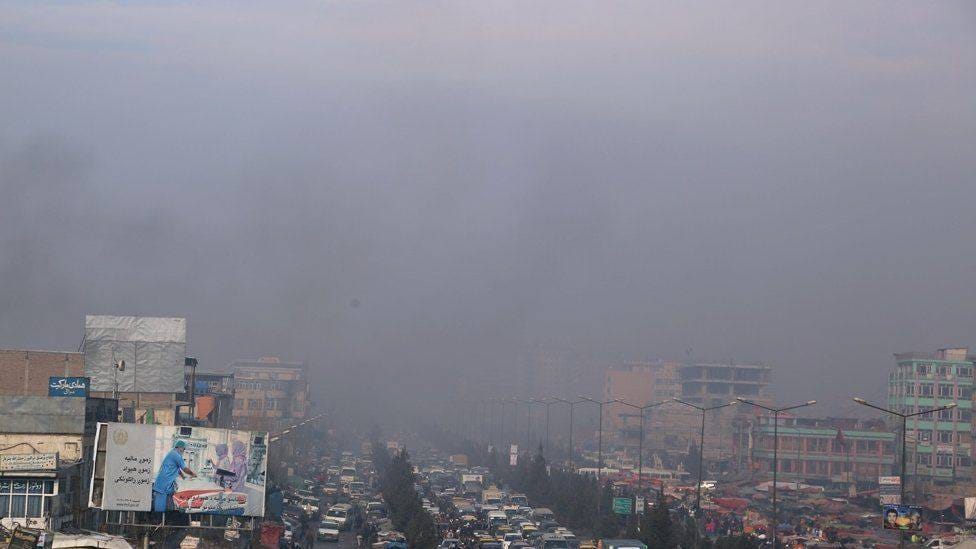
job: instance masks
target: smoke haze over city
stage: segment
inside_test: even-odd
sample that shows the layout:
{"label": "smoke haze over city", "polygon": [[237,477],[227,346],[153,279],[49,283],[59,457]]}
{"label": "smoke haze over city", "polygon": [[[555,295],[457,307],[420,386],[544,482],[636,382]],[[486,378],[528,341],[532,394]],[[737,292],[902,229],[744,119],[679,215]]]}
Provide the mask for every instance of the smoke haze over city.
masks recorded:
{"label": "smoke haze over city", "polygon": [[392,391],[438,391],[484,371],[510,375],[528,348],[570,349],[596,368],[627,360],[661,358],[770,363],[776,400],[848,401],[851,394],[882,398],[895,352],[976,344],[976,101],[976,7],[970,2],[745,3],[304,1],[298,2],[0,2],[0,294],[0,344],[5,347],[76,350],[86,313],[187,317],[188,351],[206,369],[220,369],[234,359],[272,355],[309,363],[313,390],[344,403],[342,384]]}

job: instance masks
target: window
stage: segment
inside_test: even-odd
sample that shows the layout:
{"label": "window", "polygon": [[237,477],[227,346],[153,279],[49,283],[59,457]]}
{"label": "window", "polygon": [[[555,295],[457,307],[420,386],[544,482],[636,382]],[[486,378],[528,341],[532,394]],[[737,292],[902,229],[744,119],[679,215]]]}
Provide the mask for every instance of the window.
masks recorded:
{"label": "window", "polygon": [[919,384],[919,395],[925,397],[929,397],[933,396],[933,384]]}
{"label": "window", "polygon": [[938,442],[943,443],[951,443],[953,440],[953,433],[950,431],[938,431]]}
{"label": "window", "polygon": [[942,397],[951,398],[953,395],[953,386],[948,384],[942,384],[938,386],[939,390],[939,396]]}
{"label": "window", "polygon": [[952,455],[948,454],[938,453],[936,459],[937,459],[936,463],[938,467],[952,467]]}
{"label": "window", "polygon": [[958,387],[958,395],[960,399],[970,400],[972,397],[972,389],[968,387]]}
{"label": "window", "polygon": [[968,410],[957,409],[957,416],[960,421],[968,422],[972,420],[972,412]]}
{"label": "window", "polygon": [[51,480],[29,479],[1,479],[0,484],[0,515],[7,516],[13,519],[22,518],[39,518],[44,516],[46,511],[50,511],[50,500],[55,494],[55,481]]}
{"label": "window", "polygon": [[918,432],[918,437],[921,442],[927,442],[925,443],[931,442],[932,438],[932,432],[927,430]]}
{"label": "window", "polygon": [[959,367],[957,371],[958,371],[958,373],[959,377],[970,378],[972,377],[973,371],[972,373],[972,368],[968,367]]}
{"label": "window", "polygon": [[908,396],[914,396],[915,392],[915,385],[912,383],[908,383],[910,384],[905,385],[905,394]]}
{"label": "window", "polygon": [[953,414],[953,410],[949,409],[950,410],[940,410],[937,415],[939,420],[951,421]]}
{"label": "window", "polygon": [[937,369],[937,375],[941,377],[946,377],[949,372],[949,368],[950,367],[942,365],[944,366],[939,366]]}
{"label": "window", "polygon": [[259,410],[263,409],[263,402],[258,399],[248,399],[248,409],[255,410]]}
{"label": "window", "polygon": [[931,454],[925,453],[923,453],[918,455],[919,459],[919,463],[927,466],[931,464]]}
{"label": "window", "polygon": [[919,363],[921,364],[918,364],[916,369],[918,374],[928,374],[930,371],[929,365],[924,363]]}
{"label": "window", "polygon": [[970,467],[972,464],[972,459],[968,456],[957,456],[957,466]]}

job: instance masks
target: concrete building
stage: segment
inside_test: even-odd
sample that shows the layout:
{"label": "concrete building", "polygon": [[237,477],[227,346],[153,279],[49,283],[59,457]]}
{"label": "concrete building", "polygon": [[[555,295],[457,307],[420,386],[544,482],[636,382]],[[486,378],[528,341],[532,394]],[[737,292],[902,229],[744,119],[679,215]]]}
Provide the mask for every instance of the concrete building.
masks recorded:
{"label": "concrete building", "polygon": [[283,362],[275,357],[264,357],[256,360],[236,360],[227,367],[234,379],[234,395],[233,416],[235,425],[242,429],[270,430],[294,423],[307,417],[309,405],[309,384],[306,364],[298,362]]}
{"label": "concrete building", "polygon": [[84,355],[80,353],[68,352],[0,349],[0,395],[35,396],[47,396],[50,377],[81,377],[85,375]]}
{"label": "concrete building", "polygon": [[[680,364],[676,362],[656,360],[627,362],[621,365],[607,369],[604,380],[603,399],[606,401],[618,399],[637,406],[645,406],[656,402],[667,401],[679,395],[678,372]],[[626,446],[638,446],[640,433],[640,411],[622,404],[614,403],[606,406],[604,413],[604,429]],[[658,410],[649,409],[644,412],[645,428],[645,441],[655,426],[663,426],[665,415]]]}
{"label": "concrete building", "polygon": [[117,415],[116,400],[76,397],[20,396],[0,396],[0,523],[8,529],[16,524],[28,527],[56,530],[69,526],[91,528],[96,526],[96,512],[87,508],[88,482],[92,464],[90,458],[94,441],[95,424],[100,421],[109,421]]}
{"label": "concrete building", "polygon": [[[878,477],[894,475],[900,446],[894,435],[882,421],[865,421],[843,418],[800,418],[783,413],[779,418],[778,441],[779,480],[783,481],[808,482],[819,484],[858,484],[877,485]],[[771,416],[755,412],[751,425],[753,447],[743,449],[748,452],[751,468],[755,473],[772,474],[774,447],[774,421]]]}
{"label": "concrete building", "polygon": [[705,364],[683,364],[680,371],[681,398],[692,403],[707,407],[728,403],[739,397],[764,402],[767,398],[767,389],[771,379],[771,367],[763,364],[730,364],[707,363]]}
{"label": "concrete building", "polygon": [[[933,353],[910,352],[895,354],[896,366],[889,376],[888,407],[904,414],[956,404],[957,408],[922,417],[910,419],[907,426],[909,444],[908,469],[922,479],[940,482],[953,482],[959,479],[971,480],[973,472],[973,423],[972,412],[974,360],[966,347],[940,349]],[[901,426],[892,424],[895,429]]]}

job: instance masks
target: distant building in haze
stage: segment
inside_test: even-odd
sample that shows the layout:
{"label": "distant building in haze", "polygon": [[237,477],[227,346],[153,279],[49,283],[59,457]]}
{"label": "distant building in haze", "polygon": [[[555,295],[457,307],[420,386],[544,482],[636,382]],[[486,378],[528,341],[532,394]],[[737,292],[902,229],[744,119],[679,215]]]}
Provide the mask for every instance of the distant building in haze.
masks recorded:
{"label": "distant building in haze", "polygon": [[235,425],[243,429],[272,430],[292,424],[307,417],[309,405],[309,388],[307,366],[302,362],[284,362],[274,357],[265,357],[255,360],[237,360],[228,365],[228,371],[233,374],[234,384],[234,396],[233,415]]}

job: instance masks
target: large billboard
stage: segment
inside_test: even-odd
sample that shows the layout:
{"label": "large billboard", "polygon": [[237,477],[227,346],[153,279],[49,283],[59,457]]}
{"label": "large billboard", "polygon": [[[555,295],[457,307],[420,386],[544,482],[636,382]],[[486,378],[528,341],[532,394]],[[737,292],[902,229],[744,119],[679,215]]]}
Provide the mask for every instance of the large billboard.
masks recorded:
{"label": "large billboard", "polygon": [[167,510],[189,513],[256,516],[264,516],[268,433],[182,426],[163,426],[120,423],[99,423],[95,453],[95,462],[89,506],[108,510],[143,511],[161,512]]}
{"label": "large billboard", "polygon": [[[91,378],[91,391],[112,392],[117,388],[121,392],[180,393],[185,391],[186,322],[184,318],[90,315],[85,318],[85,336],[84,345],[85,375]],[[115,364],[125,361],[124,369],[118,369]]]}
{"label": "large billboard", "polygon": [[883,505],[883,528],[887,530],[916,531],[920,531],[923,525],[922,514],[922,510],[920,506],[901,505]]}

